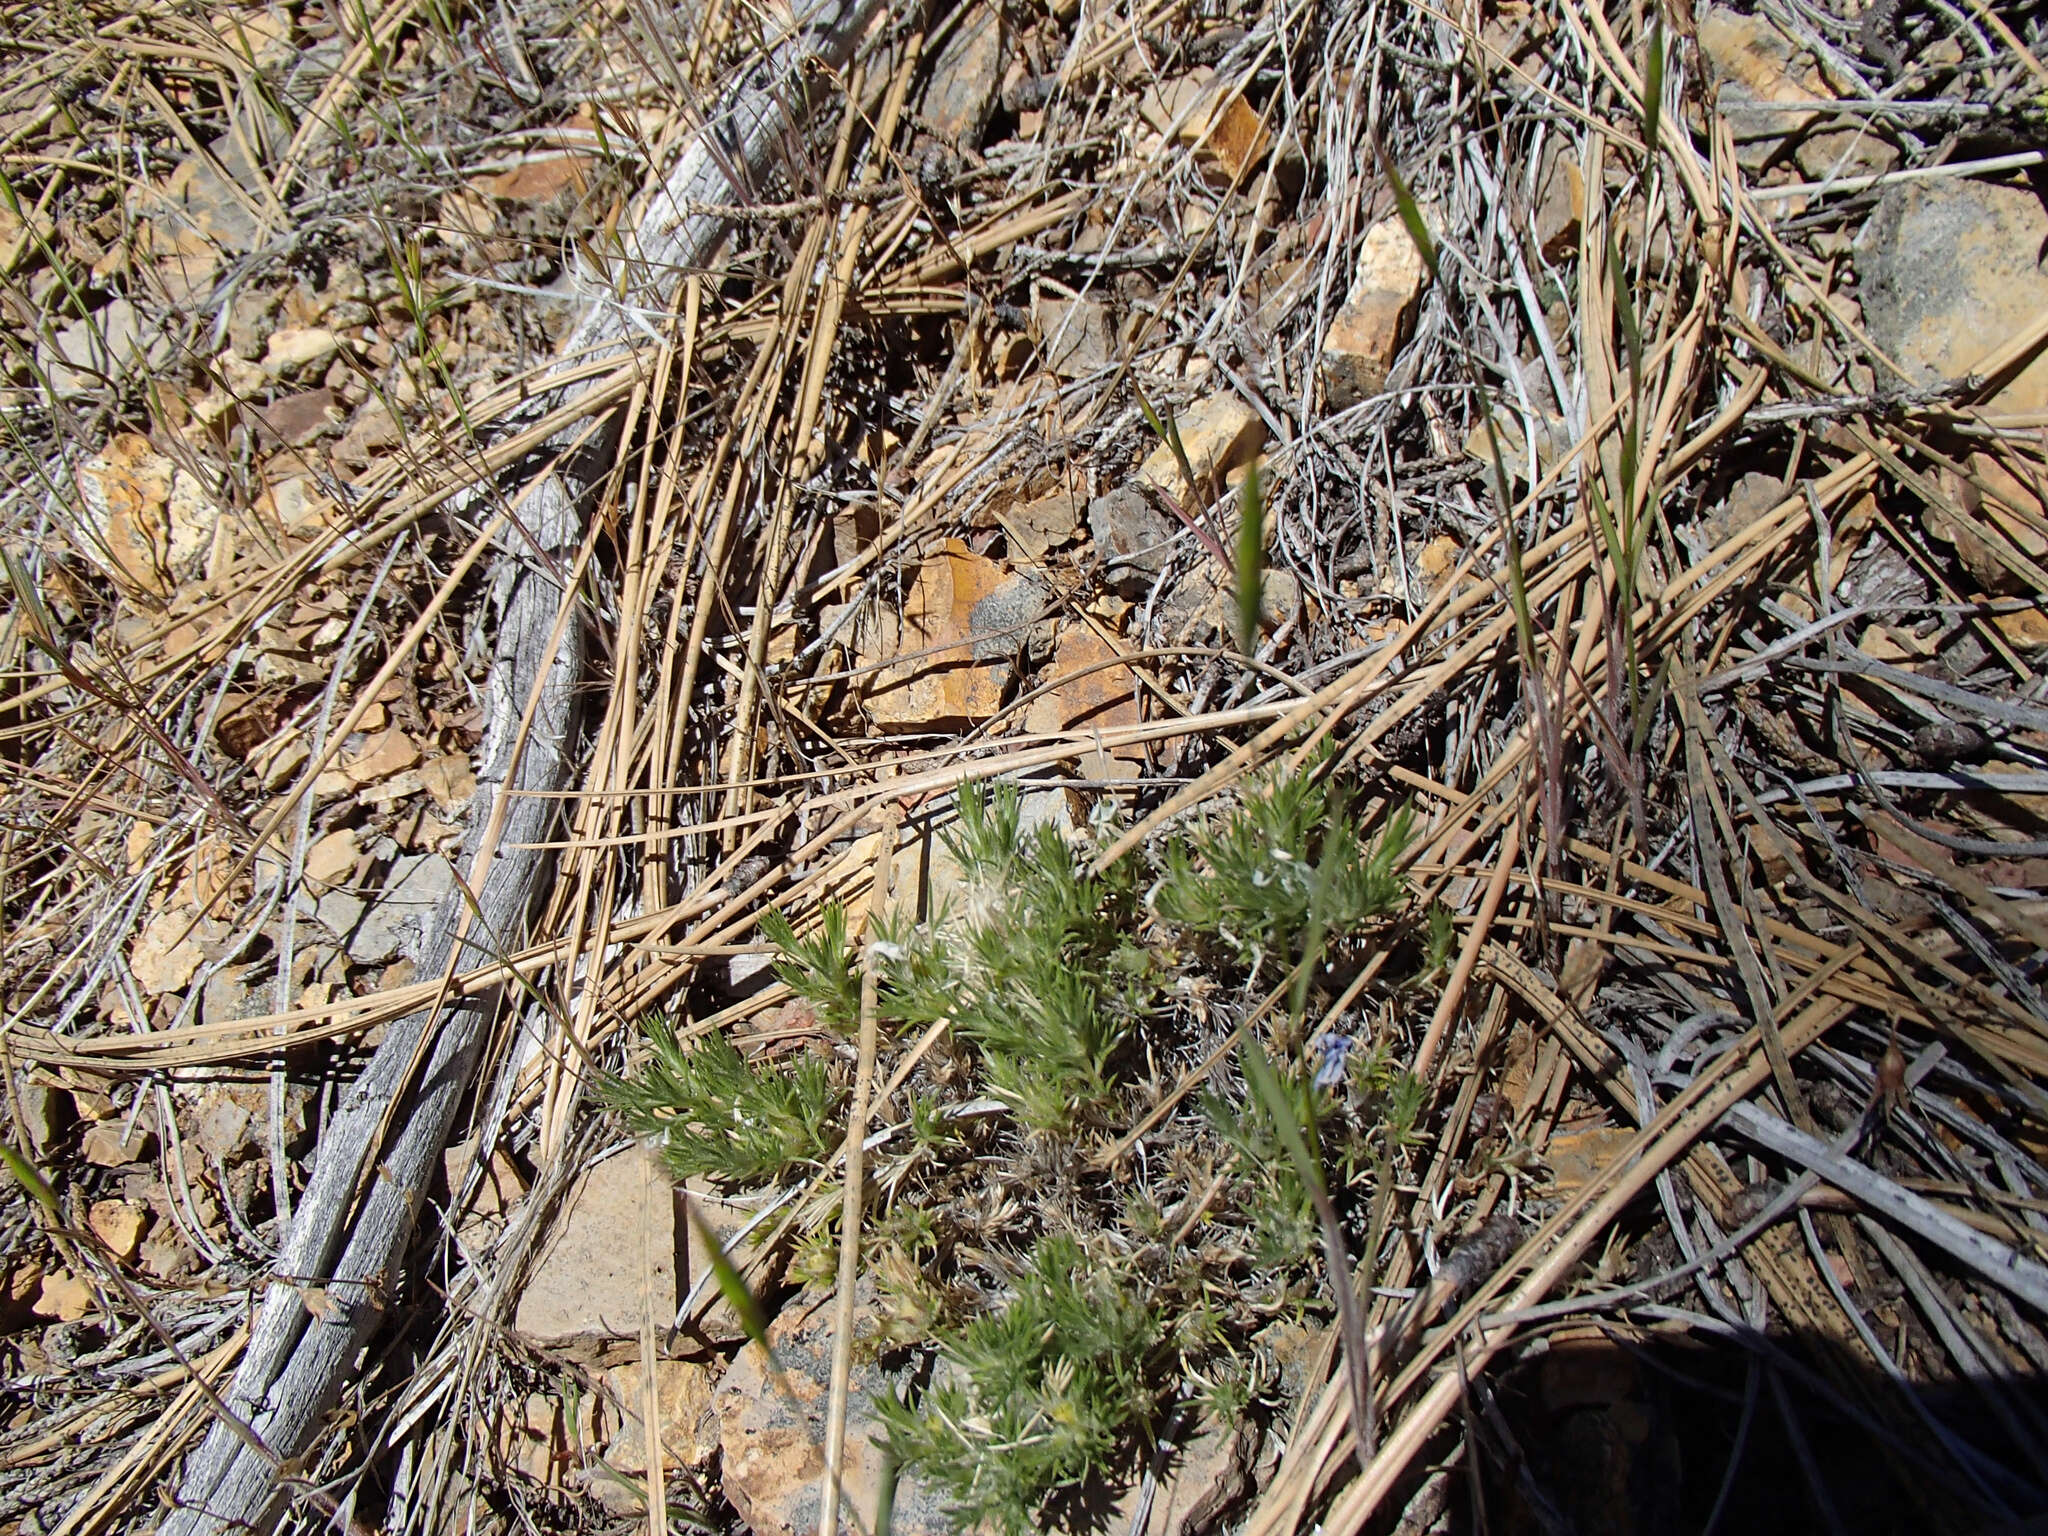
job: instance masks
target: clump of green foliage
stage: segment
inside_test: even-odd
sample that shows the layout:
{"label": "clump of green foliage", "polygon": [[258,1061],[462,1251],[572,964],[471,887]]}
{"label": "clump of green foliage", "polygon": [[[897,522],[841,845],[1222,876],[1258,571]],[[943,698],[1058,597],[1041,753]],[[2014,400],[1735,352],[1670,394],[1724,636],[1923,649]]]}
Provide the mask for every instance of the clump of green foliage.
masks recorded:
{"label": "clump of green foliage", "polygon": [[1230,811],[1191,837],[1169,841],[1155,903],[1160,916],[1218,944],[1256,977],[1272,966],[1289,967],[1328,938],[1346,935],[1400,905],[1407,889],[1396,868],[1410,836],[1407,811],[1396,812],[1385,832],[1368,847],[1345,787],[1324,777],[1312,766],[1304,772],[1264,774]]}
{"label": "clump of green foliage", "polygon": [[1286,1154],[1277,1112],[1290,1116],[1319,1162],[1329,1167],[1334,1184],[1342,1186],[1412,1140],[1425,1089],[1420,1079],[1398,1067],[1389,1051],[1343,1050],[1330,1073],[1311,1072],[1306,1064],[1288,1063],[1275,1074],[1282,1102],[1274,1106],[1253,1092],[1239,1102],[1214,1089],[1202,1095],[1201,1104],[1216,1137],[1239,1153],[1239,1164],[1259,1188],[1258,1196],[1244,1202],[1250,1223],[1250,1258],[1259,1270],[1276,1270],[1303,1264],[1317,1249],[1318,1225],[1310,1192]]}
{"label": "clump of green foliage", "polygon": [[1008,1535],[1038,1530],[1037,1512],[1049,1493],[1077,1486],[1110,1464],[1136,1424],[1148,1423],[1160,1405],[1154,1370],[1163,1330],[1158,1312],[1113,1270],[1092,1261],[1071,1236],[1057,1235],[1041,1240],[1008,1303],[942,1335],[938,1378],[915,1408],[898,1401],[881,1405],[892,1451],[947,1489],[963,1525],[986,1522]]}
{"label": "clump of green foliage", "polygon": [[[885,917],[872,932],[885,1052],[943,1019],[949,1025],[907,1084],[893,1133],[871,1155],[876,1204],[863,1231],[864,1270],[878,1282],[877,1348],[929,1347],[938,1361],[930,1388],[887,1411],[892,1452],[937,1486],[969,1523],[1012,1533],[1046,1528],[1061,1494],[1133,1465],[1165,1416],[1201,1405],[1242,1411],[1257,1376],[1237,1350],[1257,1317],[1328,1303],[1316,1279],[1350,1269],[1336,1224],[1374,1235],[1348,1200],[1352,1187],[1387,1185],[1421,1109],[1420,1087],[1385,1050],[1345,1039],[1312,1063],[1301,1025],[1327,956],[1355,959],[1370,927],[1404,903],[1405,812],[1369,833],[1365,813],[1319,759],[1300,772],[1263,775],[1225,810],[1096,870],[1109,826],[1086,835],[1047,822],[1027,829],[1015,787],[963,789],[948,844],[963,876],[953,907],[924,922]],[[635,1128],[665,1130],[671,1168],[763,1184],[822,1164],[837,1141],[846,1065],[807,1055],[755,1066],[717,1036],[685,1052],[657,1021],[651,1066],[609,1092]],[[1176,1115],[1155,1144],[1199,1179],[1102,1179],[1089,1161],[1153,1103],[1139,1085],[1190,1059],[1196,1035],[1246,1018],[1248,988],[1270,988],[1293,972],[1292,1005],[1261,1032],[1276,1042],[1272,1060],[1259,1048],[1259,1085],[1210,1092],[1205,1114]],[[859,1021],[860,969],[843,911],[830,905],[807,936],[768,913],[762,931],[781,951],[775,972],[832,1031],[847,1032]],[[792,1274],[826,1285],[836,1276],[837,1238],[823,1225],[800,1242]],[[1181,1210],[1217,1168],[1229,1176],[1198,1237],[1178,1231]],[[1448,949],[1448,924],[1431,921],[1426,959]]]}
{"label": "clump of green foliage", "polygon": [[891,957],[882,998],[883,1013],[912,1026],[947,1017],[959,1035],[979,1047],[988,1070],[987,1091],[1014,1107],[1022,1123],[1036,1131],[1066,1132],[1112,1099],[1112,1060],[1134,1027],[1150,1013],[1163,978],[1154,953],[1137,939],[1138,900],[1129,860],[1101,875],[1090,875],[1059,828],[1046,822],[1024,836],[1016,790],[1002,786],[991,795],[971,785],[958,796],[958,825],[947,840],[976,898],[953,934],[896,927],[884,939]]}
{"label": "clump of green foliage", "polygon": [[759,924],[763,936],[781,952],[773,968],[777,978],[799,996],[812,1003],[821,1022],[842,1033],[851,1032],[859,1023],[861,986],[856,954],[850,944],[844,907],[833,902],[825,907],[817,933],[799,938],[784,914],[772,908],[762,913]]}
{"label": "clump of green foliage", "polygon": [[679,1041],[672,1022],[655,1015],[645,1022],[652,1059],[634,1079],[607,1078],[601,1085],[603,1095],[636,1134],[661,1137],[663,1163],[679,1181],[706,1175],[737,1186],[759,1185],[783,1179],[794,1167],[821,1162],[838,1143],[836,1121],[842,1093],[832,1082],[825,1062],[807,1054],[787,1062],[751,1064],[723,1034],[711,1033],[686,1047]]}

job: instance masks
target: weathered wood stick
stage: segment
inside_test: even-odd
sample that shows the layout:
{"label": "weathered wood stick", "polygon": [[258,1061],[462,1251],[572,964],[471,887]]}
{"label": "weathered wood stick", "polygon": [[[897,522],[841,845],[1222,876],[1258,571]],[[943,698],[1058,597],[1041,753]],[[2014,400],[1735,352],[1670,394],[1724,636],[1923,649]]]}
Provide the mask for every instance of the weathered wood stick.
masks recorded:
{"label": "weathered wood stick", "polygon": [[[260,1438],[261,1450],[218,1422],[188,1462],[164,1536],[203,1536],[273,1528],[292,1499],[294,1470],[375,1332],[462,1097],[472,1080],[496,998],[488,994],[398,1020],[321,1134],[312,1171],[225,1402]],[[424,975],[484,957],[453,955],[459,934],[488,946],[512,944],[522,935],[547,857],[541,850],[571,774],[575,699],[586,663],[584,637],[573,618],[550,647],[567,594],[560,584],[580,542],[587,496],[608,466],[612,441],[562,462],[530,489],[496,559],[497,646],[486,684],[487,722],[460,868],[478,903],[473,914],[459,891],[443,903],[417,964]],[[594,300],[564,350],[582,358],[622,349],[632,324],[628,305],[658,313],[678,275],[707,265],[728,230],[730,206],[748,195],[741,181],[761,174],[807,101],[807,68],[844,65],[883,0],[821,0],[780,44],[765,50],[638,211],[634,265],[625,303]],[[566,389],[540,404],[555,409],[574,398]]]}

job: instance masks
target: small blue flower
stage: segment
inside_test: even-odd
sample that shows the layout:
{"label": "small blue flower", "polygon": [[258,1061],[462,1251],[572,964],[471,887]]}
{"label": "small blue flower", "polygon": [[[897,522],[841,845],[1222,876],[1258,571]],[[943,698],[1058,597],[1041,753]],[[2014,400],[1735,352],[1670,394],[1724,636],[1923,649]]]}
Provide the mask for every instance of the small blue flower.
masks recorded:
{"label": "small blue flower", "polygon": [[1348,1057],[1355,1043],[1352,1037],[1333,1031],[1321,1037],[1318,1043],[1320,1059],[1312,1082],[1317,1089],[1333,1089],[1344,1080]]}

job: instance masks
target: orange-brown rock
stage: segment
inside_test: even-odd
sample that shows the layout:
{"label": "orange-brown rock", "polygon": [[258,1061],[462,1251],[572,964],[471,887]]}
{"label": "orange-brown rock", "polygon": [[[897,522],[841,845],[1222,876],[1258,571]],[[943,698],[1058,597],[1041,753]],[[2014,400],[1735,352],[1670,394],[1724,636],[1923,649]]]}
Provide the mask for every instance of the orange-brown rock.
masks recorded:
{"label": "orange-brown rock", "polygon": [[1014,658],[1043,601],[1040,588],[1026,578],[1008,575],[998,563],[974,554],[959,540],[950,540],[923,564],[900,611],[884,611],[861,653],[862,666],[876,668],[866,679],[864,703],[873,726],[883,732],[956,730],[990,719],[1000,706]]}
{"label": "orange-brown rock", "polygon": [[[1074,623],[1062,631],[1051,663],[1033,686],[1052,685],[1052,691],[1034,700],[1026,712],[1026,729],[1045,733],[1091,730],[1105,731],[1141,723],[1142,715],[1134,693],[1138,683],[1130,668],[1117,660],[1117,652],[1089,626]],[[1141,748],[1125,748],[1119,755],[1141,753]]]}
{"label": "orange-brown rock", "polygon": [[1424,278],[1422,256],[1400,218],[1392,216],[1372,226],[1361,241],[1359,261],[1348,295],[1325,336],[1320,370],[1326,397],[1332,409],[1343,409],[1379,393],[1414,320]]}
{"label": "orange-brown rock", "polygon": [[[755,1536],[810,1536],[818,1527],[824,1468],[823,1442],[837,1310],[832,1297],[806,1294],[786,1306],[766,1332],[782,1372],[779,1378],[758,1344],[748,1344],[721,1378],[715,1394],[724,1494]],[[841,1490],[853,1509],[841,1528],[873,1529],[885,1467],[874,1403],[894,1385],[857,1345],[847,1407]],[[965,1528],[945,1510],[933,1489],[910,1468],[897,1482],[891,1529],[900,1536],[950,1536]],[[871,1303],[865,1300],[854,1309],[856,1339],[877,1326]]]}

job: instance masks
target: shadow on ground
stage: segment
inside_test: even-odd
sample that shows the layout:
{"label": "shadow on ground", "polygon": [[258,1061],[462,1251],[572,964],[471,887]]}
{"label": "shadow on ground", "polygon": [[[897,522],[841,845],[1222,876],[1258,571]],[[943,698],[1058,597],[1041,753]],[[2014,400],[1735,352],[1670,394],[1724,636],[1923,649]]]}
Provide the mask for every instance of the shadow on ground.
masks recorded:
{"label": "shadow on ground", "polygon": [[1475,1464],[1454,1470],[1444,1486],[1448,1507],[1434,1530],[1514,1536],[1691,1536],[1711,1530],[1738,1536],[1783,1532],[1953,1532],[1984,1536],[2048,1532],[2048,1380],[2036,1374],[1962,1378],[1913,1390],[1831,1340],[1732,1331],[1705,1338],[1577,1326],[1561,1331],[1467,1393],[1465,1412]]}

